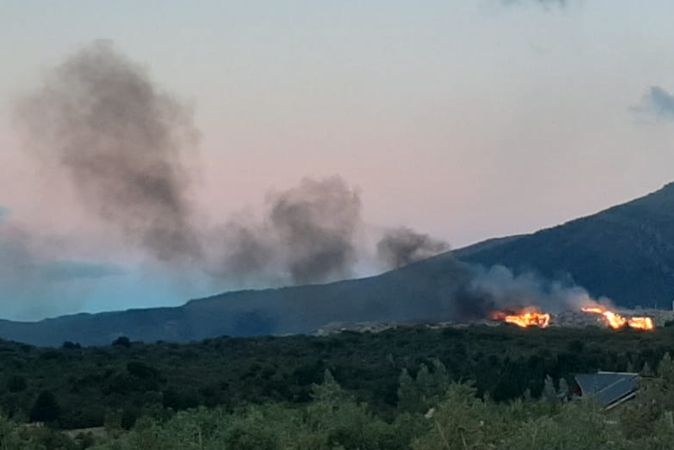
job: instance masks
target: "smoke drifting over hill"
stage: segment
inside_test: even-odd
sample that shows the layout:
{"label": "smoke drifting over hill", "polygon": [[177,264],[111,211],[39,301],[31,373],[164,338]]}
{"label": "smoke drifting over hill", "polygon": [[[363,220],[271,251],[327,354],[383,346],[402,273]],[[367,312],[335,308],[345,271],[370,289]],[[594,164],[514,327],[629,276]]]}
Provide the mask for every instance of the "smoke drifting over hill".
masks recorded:
{"label": "smoke drifting over hill", "polygon": [[449,244],[443,241],[435,239],[425,234],[418,233],[411,229],[406,227],[401,227],[396,229],[390,230],[381,238],[377,245],[377,251],[379,258],[391,268],[398,268],[423,259],[448,251],[450,248]]}
{"label": "smoke drifting over hill", "polygon": [[[224,225],[211,226],[199,221],[191,197],[190,173],[185,162],[195,162],[199,134],[193,122],[192,111],[155,85],[143,68],[115,50],[110,42],[97,42],[74,54],[49,74],[41,88],[19,103],[17,113],[33,154],[57,173],[64,175],[70,180],[87,211],[113,226],[159,261],[170,264],[189,264],[219,278],[239,280],[256,278],[273,279],[283,283],[311,283],[339,279],[351,276],[359,254],[356,238],[363,225],[359,193],[338,176],[321,179],[304,179],[297,187],[270,193],[262,218],[245,221],[224,220]],[[394,232],[382,243],[384,263],[391,269],[447,249],[436,241],[406,229]]]}
{"label": "smoke drifting over hill", "polygon": [[[247,280],[280,284],[308,284],[343,279],[352,276],[360,255],[369,251],[358,246],[364,226],[360,193],[338,176],[319,179],[306,178],[294,187],[269,193],[261,216],[243,219],[227,218],[214,226],[201,222],[191,198],[190,174],[185,161],[196,161],[195,149],[198,135],[189,110],[155,85],[142,68],[114,50],[111,44],[98,42],[71,56],[47,78],[43,87],[20,104],[17,112],[35,155],[56,172],[69,178],[87,211],[112,225],[157,260],[167,264],[188,265],[218,280],[241,282]],[[347,305],[341,292],[334,291],[322,301],[320,295],[268,304],[230,314],[234,329],[219,329],[220,334],[305,331],[337,320],[420,319],[484,319],[492,310],[531,306],[566,308],[588,296],[584,291],[542,281],[530,275],[516,276],[502,266],[489,269],[466,265],[447,256],[441,273],[417,273],[415,266],[387,274],[393,284],[380,287],[372,280],[365,291],[353,294]],[[449,244],[406,228],[391,228],[379,239],[376,250],[382,269],[399,268],[448,250]],[[34,264],[41,256],[27,235],[19,244],[2,250],[15,262],[0,270],[0,281],[4,286],[38,277],[43,279],[77,271],[90,278],[100,272],[100,268],[58,264]]]}
{"label": "smoke drifting over hill", "polygon": [[[202,222],[191,197],[190,175],[186,161],[196,161],[197,133],[190,110],[155,85],[142,68],[114,50],[110,43],[98,42],[71,56],[47,78],[42,88],[19,104],[18,112],[35,156],[71,181],[86,210],[115,227],[154,258],[166,264],[188,265],[216,279],[241,283],[247,280],[280,284],[309,284],[343,279],[352,276],[360,255],[369,251],[359,247],[364,226],[360,193],[339,176],[302,180],[296,187],[270,192],[260,217],[229,218],[214,226]],[[250,314],[263,318],[269,332],[310,331],[301,327],[316,327],[337,319],[375,320],[379,317],[393,318],[462,319],[485,318],[492,310],[535,305],[546,308],[564,308],[588,296],[584,291],[542,281],[530,275],[516,276],[502,266],[489,269],[466,265],[447,256],[448,264],[440,274],[417,274],[414,265],[394,276],[396,289],[375,287],[369,295],[355,295],[351,307],[359,316],[343,310],[344,300],[309,298],[295,312],[282,303],[267,305],[241,318],[240,323],[251,323]],[[449,244],[403,227],[390,229],[377,241],[376,250],[382,269],[399,268],[448,250]],[[42,257],[27,235],[3,252],[11,255],[15,265],[0,269],[0,282],[6,286],[20,279],[47,278],[84,270],[83,276],[94,276],[100,268],[58,263],[35,264]],[[393,300],[400,295],[426,299],[426,303]]]}
{"label": "smoke drifting over hill", "polygon": [[319,181],[306,179],[297,187],[273,196],[269,217],[271,225],[278,234],[284,248],[287,248],[287,263],[293,280],[299,284],[330,278],[343,278],[351,275],[351,269],[356,260],[355,237],[357,229],[361,224],[361,203],[358,193],[349,188],[341,178],[334,177]]}
{"label": "smoke drifting over hill", "polygon": [[350,188],[341,177],[335,176],[321,180],[305,179],[297,186],[290,189],[269,194],[263,217],[259,220],[249,220],[231,221],[219,236],[224,244],[225,258],[221,268],[223,272],[246,278],[263,274],[281,274],[289,276],[293,283],[300,284],[344,278],[352,274],[352,268],[357,259],[356,234],[361,224],[361,200],[356,190]]}
{"label": "smoke drifting over hill", "polygon": [[[106,42],[98,42],[71,56],[48,76],[43,87],[23,100],[17,112],[35,155],[51,168],[71,181],[86,211],[114,226],[150,256],[166,264],[188,265],[214,278],[240,284],[250,280],[272,284],[307,284],[337,280],[352,276],[361,255],[373,251],[361,247],[364,225],[360,193],[338,176],[302,180],[296,187],[270,192],[260,217],[228,218],[215,225],[204,223],[191,198],[190,172],[186,162],[195,162],[198,137],[191,111],[154,84],[142,67],[127,59]],[[588,295],[584,291],[547,283],[528,275],[515,276],[505,268],[484,269],[454,261],[441,273],[430,276],[405,270],[396,291],[376,290],[352,306],[372,320],[390,307],[407,317],[483,318],[494,309],[531,305],[564,307]],[[396,269],[448,250],[449,244],[403,227],[390,229],[377,241],[376,252],[381,268]],[[79,266],[47,263],[44,270],[23,271],[16,265],[1,270],[0,279],[5,286],[29,273],[43,278],[83,268]],[[295,313],[320,325],[322,319],[340,318],[341,304],[316,302]],[[280,304],[255,312],[281,331],[287,331],[293,315]],[[20,265],[34,266],[35,254],[28,252],[27,237],[23,244],[6,249]],[[396,304],[393,300],[373,302],[378,296],[397,297],[401,289],[413,296],[433,298],[426,304]],[[87,267],[85,277],[97,273]]]}
{"label": "smoke drifting over hill", "polygon": [[520,274],[515,274],[509,269],[503,266],[497,265],[487,269],[478,265],[472,265],[472,276],[468,286],[468,291],[473,300],[480,299],[477,303],[480,307],[476,310],[481,318],[493,311],[498,310],[516,310],[528,307],[534,306],[548,312],[579,311],[581,307],[595,302],[585,289],[571,284],[548,280],[528,272]]}

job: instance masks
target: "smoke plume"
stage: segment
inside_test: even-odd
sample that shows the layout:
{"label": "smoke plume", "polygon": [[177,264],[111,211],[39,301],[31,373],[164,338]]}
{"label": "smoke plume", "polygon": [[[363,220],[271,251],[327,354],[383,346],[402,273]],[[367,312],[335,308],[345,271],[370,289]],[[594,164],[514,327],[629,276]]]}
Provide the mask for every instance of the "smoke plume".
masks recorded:
{"label": "smoke plume", "polygon": [[199,257],[200,246],[191,223],[191,209],[187,197],[189,179],[181,161],[181,154],[195,144],[197,134],[190,111],[154,85],[142,68],[114,50],[109,42],[97,42],[72,56],[56,69],[37,93],[25,99],[18,108],[18,115],[35,152],[48,163],[61,167],[72,182],[85,207],[107,222],[115,225],[136,243],[141,245],[162,261]]}
{"label": "smoke plume", "polygon": [[476,309],[479,317],[488,317],[489,313],[497,310],[516,311],[526,307],[535,306],[547,312],[578,311],[581,307],[595,302],[585,289],[575,285],[558,281],[552,281],[538,276],[530,272],[515,274],[509,269],[503,266],[498,265],[488,268],[477,266],[472,266],[472,276],[466,290],[470,294],[467,299],[456,299],[460,300],[468,300],[480,306]]}
{"label": "smoke plume", "polygon": [[377,244],[377,253],[379,258],[390,268],[398,268],[449,250],[449,244],[443,241],[435,239],[426,234],[418,233],[411,229],[406,227],[401,227],[389,231],[381,238]]}
{"label": "smoke plume", "polygon": [[357,258],[356,236],[361,223],[361,205],[359,193],[348,186],[342,178],[335,176],[323,179],[304,179],[298,186],[269,194],[263,217],[260,221],[231,221],[224,230],[225,254],[224,271],[245,278],[252,274],[286,274],[293,283],[298,284],[326,281],[347,277],[352,274],[352,267]]}
{"label": "smoke plume", "polygon": [[218,228],[214,234],[214,243],[219,244],[214,260],[217,262],[211,271],[217,276],[223,276],[241,282],[254,281],[262,279],[266,281],[272,281],[275,277],[274,268],[278,266],[277,253],[278,245],[269,228],[262,223],[250,220],[242,221],[233,220],[224,226]]}
{"label": "smoke plume", "polygon": [[[142,68],[119,53],[107,42],[97,42],[70,57],[51,74],[37,93],[24,99],[17,109],[19,119],[29,139],[29,148],[45,162],[68,176],[86,209],[120,230],[156,258],[167,262],[189,261],[209,272],[239,278],[272,273],[279,279],[285,274],[293,283],[308,283],[349,276],[356,256],[354,238],[361,221],[359,196],[339,176],[321,180],[304,179],[298,187],[270,194],[267,210],[259,223],[245,223],[232,220],[216,227],[220,234],[202,233],[205,225],[195,223],[193,207],[189,199],[190,182],[182,157],[194,149],[198,134],[193,124],[191,112],[155,85]],[[223,245],[220,255],[205,254],[215,239]]]}
{"label": "smoke plume", "polygon": [[287,255],[288,270],[296,284],[322,280],[332,277],[345,277],[351,274],[351,267],[356,258],[354,241],[356,230],[360,223],[361,202],[358,193],[351,190],[341,178],[334,177],[319,181],[304,179],[299,187],[285,191],[274,196],[269,218],[274,229],[278,234],[284,247],[290,250]]}
{"label": "smoke plume", "polygon": [[[224,225],[210,227],[196,221],[194,207],[190,200],[190,179],[183,157],[193,157],[198,134],[192,120],[191,111],[155,85],[143,68],[117,52],[109,42],[96,42],[71,56],[47,77],[41,89],[21,102],[16,110],[32,151],[55,172],[67,176],[86,210],[115,227],[155,258],[170,263],[185,262],[217,277],[237,281],[254,279],[308,284],[351,276],[359,252],[356,239],[362,224],[360,194],[338,176],[322,179],[304,179],[298,186],[269,194],[265,210],[260,220],[223,220]],[[378,251],[391,267],[398,267],[445,250],[446,244],[404,228],[391,231],[380,243]]]}

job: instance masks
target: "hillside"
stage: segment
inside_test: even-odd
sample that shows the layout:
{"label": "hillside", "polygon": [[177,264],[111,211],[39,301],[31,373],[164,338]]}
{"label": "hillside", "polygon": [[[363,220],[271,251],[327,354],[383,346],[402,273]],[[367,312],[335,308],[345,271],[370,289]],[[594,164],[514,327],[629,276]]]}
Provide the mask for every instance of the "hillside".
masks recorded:
{"label": "hillside", "polygon": [[547,277],[571,279],[591,292],[595,296],[608,296],[618,305],[626,307],[640,306],[670,308],[674,299],[674,184],[670,184],[649,195],[586,217],[528,235],[488,241],[454,252],[462,261],[487,265],[501,264],[518,271],[532,270]]}
{"label": "hillside", "polygon": [[237,291],[189,302],[181,307],[142,309],[94,314],[80,314],[33,322],[0,321],[0,337],[36,345],[59,345],[65,341],[72,341],[87,345],[104,345],[123,335],[135,340],[154,342],[159,340],[184,342],[225,335],[234,336],[276,335],[312,332],[328,324],[349,323],[371,321],[396,322],[424,322],[450,319],[465,312],[457,310],[458,305],[447,299],[461,294],[460,290],[468,278],[468,267],[448,256],[421,264],[416,264],[374,277],[324,284],[261,290]]}

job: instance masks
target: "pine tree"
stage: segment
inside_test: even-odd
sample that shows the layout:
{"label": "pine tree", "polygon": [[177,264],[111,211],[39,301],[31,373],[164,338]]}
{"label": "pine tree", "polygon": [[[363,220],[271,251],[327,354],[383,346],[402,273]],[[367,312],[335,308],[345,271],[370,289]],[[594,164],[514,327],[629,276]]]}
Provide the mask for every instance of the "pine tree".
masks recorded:
{"label": "pine tree", "polygon": [[568,384],[566,380],[567,379],[561,378],[559,381],[558,398],[562,399],[563,400],[567,400],[570,396],[570,392]]}
{"label": "pine tree", "polygon": [[645,362],[640,373],[641,373],[642,376],[647,377],[652,377],[655,375],[648,362]]}
{"label": "pine tree", "polygon": [[658,374],[669,387],[674,387],[674,362],[670,354],[666,353],[661,360],[658,366]]}
{"label": "pine tree", "polygon": [[407,369],[402,369],[399,379],[399,386],[397,391],[398,397],[398,406],[401,410],[411,412],[422,412],[423,406],[419,390],[414,380]]}
{"label": "pine tree", "polygon": [[558,402],[557,391],[555,388],[553,379],[548,375],[547,375],[544,382],[543,393],[543,399],[548,402],[553,404]]}
{"label": "pine tree", "polygon": [[434,392],[434,378],[431,374],[429,369],[427,365],[421,364],[419,371],[417,373],[415,380],[417,386],[422,395],[422,396],[426,397]]}

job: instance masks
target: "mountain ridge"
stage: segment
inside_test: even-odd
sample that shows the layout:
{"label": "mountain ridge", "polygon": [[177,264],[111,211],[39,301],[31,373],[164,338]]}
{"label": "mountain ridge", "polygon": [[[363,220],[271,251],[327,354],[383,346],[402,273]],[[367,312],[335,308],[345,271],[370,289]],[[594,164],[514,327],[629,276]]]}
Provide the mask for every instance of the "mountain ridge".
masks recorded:
{"label": "mountain ridge", "polygon": [[607,296],[620,306],[628,307],[645,306],[670,307],[674,296],[674,183],[668,183],[658,190],[644,196],[603,210],[591,215],[571,220],[557,226],[546,228],[530,234],[504,238],[486,247],[469,247],[455,251],[456,256],[466,262],[487,265],[502,264],[516,271],[534,271],[545,277],[554,278],[564,277],[582,286],[595,296]]}

